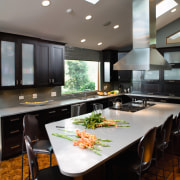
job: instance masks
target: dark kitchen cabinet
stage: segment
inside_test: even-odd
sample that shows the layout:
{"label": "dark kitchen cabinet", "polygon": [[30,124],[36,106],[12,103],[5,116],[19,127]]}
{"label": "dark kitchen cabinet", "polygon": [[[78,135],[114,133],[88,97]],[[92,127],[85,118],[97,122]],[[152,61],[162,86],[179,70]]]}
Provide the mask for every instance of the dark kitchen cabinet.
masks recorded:
{"label": "dark kitchen cabinet", "polygon": [[55,85],[53,86],[60,85],[64,85],[64,46],[48,43],[38,43],[37,45],[36,64],[36,82],[37,86],[48,86]]}
{"label": "dark kitchen cabinet", "polygon": [[[22,145],[23,125],[23,118],[24,114],[20,114],[16,115],[9,116],[3,117],[1,117],[1,122],[0,145],[0,151],[2,151],[2,158],[3,160],[20,154],[22,151]],[[48,138],[45,127],[45,124],[56,121],[71,117],[70,116],[70,106],[61,106],[63,107],[59,107],[45,110],[30,112],[27,114],[31,114],[35,115],[38,120],[39,124],[40,134],[40,138],[44,139]]]}
{"label": "dark kitchen cabinet", "polygon": [[[118,81],[121,82],[131,82],[132,78],[132,71],[130,70],[119,70],[118,73]],[[127,52],[119,52],[118,55],[118,60],[119,60],[127,54]]]}
{"label": "dark kitchen cabinet", "polygon": [[58,107],[57,108],[53,108],[46,110],[45,114],[46,116],[45,120],[45,124],[60,120],[68,118],[71,116],[71,108],[69,104],[68,106]]}
{"label": "dark kitchen cabinet", "polygon": [[1,150],[2,148],[2,159],[6,159],[10,157],[21,153],[22,149],[22,132],[23,130],[22,125],[22,121],[23,115],[16,115],[14,116],[2,117],[1,120],[1,136],[2,142],[0,146],[2,146]]}
{"label": "dark kitchen cabinet", "polygon": [[6,33],[0,33],[0,86],[5,89],[10,88],[17,88],[47,86],[57,86],[64,85],[64,45],[55,42],[37,39],[37,38],[23,36]]}
{"label": "dark kitchen cabinet", "polygon": [[118,79],[118,71],[114,71],[113,69],[113,65],[116,61],[117,63],[118,57],[118,52],[113,50],[104,50],[103,52],[102,50],[103,60],[103,68],[104,78],[104,82],[110,82],[117,81]]}
{"label": "dark kitchen cabinet", "polygon": [[21,38],[18,38],[11,35],[5,35],[0,34],[0,38],[1,44],[0,43],[1,49],[1,55],[0,60],[1,64],[0,68],[1,72],[1,88],[19,87],[26,86],[33,86],[34,84],[34,71],[35,51],[35,42]]}

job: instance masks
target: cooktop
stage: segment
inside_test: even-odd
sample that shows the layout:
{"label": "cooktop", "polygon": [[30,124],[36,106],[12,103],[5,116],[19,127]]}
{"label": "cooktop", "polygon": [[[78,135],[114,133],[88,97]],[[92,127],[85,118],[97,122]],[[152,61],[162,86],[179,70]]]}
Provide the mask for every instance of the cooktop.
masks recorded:
{"label": "cooktop", "polygon": [[113,107],[113,106],[109,108],[111,109],[123,111],[132,112],[136,112],[147,108],[156,104],[151,103],[147,103],[146,105],[139,103],[130,102],[130,103],[123,104],[118,108]]}

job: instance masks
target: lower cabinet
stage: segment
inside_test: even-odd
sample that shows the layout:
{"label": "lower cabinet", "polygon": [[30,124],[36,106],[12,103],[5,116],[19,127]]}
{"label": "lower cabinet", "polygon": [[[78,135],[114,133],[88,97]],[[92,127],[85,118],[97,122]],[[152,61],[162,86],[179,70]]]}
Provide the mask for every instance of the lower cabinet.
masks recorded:
{"label": "lower cabinet", "polygon": [[2,155],[2,159],[6,159],[10,157],[21,153],[22,149],[22,132],[23,130],[22,125],[22,121],[23,115],[16,115],[18,116],[14,116],[2,117],[1,120],[1,136],[2,144],[1,142]]}
{"label": "lower cabinet", "polygon": [[[1,117],[1,132],[0,136],[1,140],[0,147],[0,155],[2,152],[2,160],[4,160],[17,155],[21,154],[22,150],[22,145],[23,125],[23,116],[26,114],[19,114],[13,116]],[[64,119],[70,117],[70,106],[62,106],[64,107],[60,107],[39,111],[30,112],[27,114],[31,114],[35,115],[39,122],[39,129],[40,127],[41,134],[40,138],[45,139],[47,138],[47,132],[46,134],[45,124],[48,123]]]}

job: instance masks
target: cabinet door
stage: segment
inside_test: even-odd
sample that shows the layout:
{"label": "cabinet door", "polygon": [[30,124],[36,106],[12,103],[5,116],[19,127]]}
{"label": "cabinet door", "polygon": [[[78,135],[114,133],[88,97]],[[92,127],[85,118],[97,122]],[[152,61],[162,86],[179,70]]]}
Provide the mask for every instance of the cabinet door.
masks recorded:
{"label": "cabinet door", "polygon": [[2,87],[6,87],[15,86],[15,80],[16,76],[15,72],[16,56],[16,42],[14,41],[5,40],[1,40],[1,85]]}
{"label": "cabinet door", "polygon": [[51,84],[54,85],[64,85],[64,47],[59,45],[52,45],[51,48],[51,56],[49,66],[50,64],[50,74]]}
{"label": "cabinet door", "polygon": [[22,42],[21,45],[22,51],[21,49],[22,61],[22,67],[21,71],[22,81],[21,83],[23,86],[28,85],[34,85],[34,67],[35,51],[35,45],[32,43]]}
{"label": "cabinet door", "polygon": [[36,69],[36,76],[35,74],[36,78],[36,85],[39,86],[45,86],[49,85],[49,68],[50,52],[50,45],[46,43],[39,43],[37,44],[36,61],[35,65]]}

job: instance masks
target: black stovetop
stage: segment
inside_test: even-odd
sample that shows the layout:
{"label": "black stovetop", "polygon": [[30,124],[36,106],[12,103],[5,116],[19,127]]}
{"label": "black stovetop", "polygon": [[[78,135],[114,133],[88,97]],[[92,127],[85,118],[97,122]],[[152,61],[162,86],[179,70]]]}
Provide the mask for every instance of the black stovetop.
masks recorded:
{"label": "black stovetop", "polygon": [[144,109],[154,105],[155,104],[149,103],[147,103],[146,106],[144,104],[131,102],[130,103],[122,104],[121,107],[118,108],[110,107],[110,109],[118,110],[123,111],[132,112],[136,112]]}

